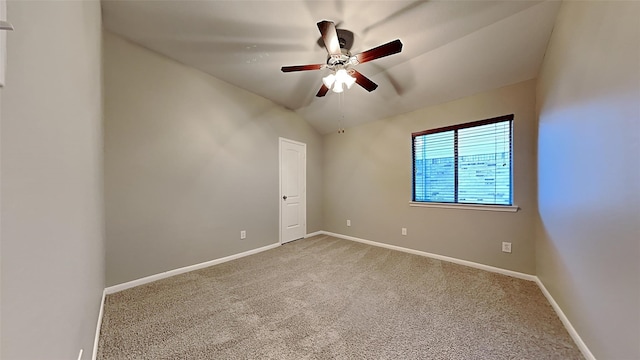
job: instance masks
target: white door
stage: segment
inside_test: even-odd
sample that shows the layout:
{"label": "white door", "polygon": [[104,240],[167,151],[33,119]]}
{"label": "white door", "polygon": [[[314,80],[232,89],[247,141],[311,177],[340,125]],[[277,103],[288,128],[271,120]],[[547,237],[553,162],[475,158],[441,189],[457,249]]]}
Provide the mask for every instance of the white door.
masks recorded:
{"label": "white door", "polygon": [[280,242],[283,244],[290,241],[302,238],[306,235],[306,144],[283,138],[280,138],[279,147],[280,153]]}

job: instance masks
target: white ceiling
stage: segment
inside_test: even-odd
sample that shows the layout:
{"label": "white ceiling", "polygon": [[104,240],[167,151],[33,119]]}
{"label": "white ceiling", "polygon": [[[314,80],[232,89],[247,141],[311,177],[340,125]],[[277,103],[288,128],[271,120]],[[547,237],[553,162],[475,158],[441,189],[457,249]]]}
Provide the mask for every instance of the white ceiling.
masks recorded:
{"label": "white ceiling", "polygon": [[[109,30],[155,51],[271,100],[297,112],[323,134],[338,130],[338,119],[346,127],[399,114],[533,78],[537,76],[555,20],[560,1],[480,1],[327,0],[243,1],[220,0],[196,1],[174,0],[155,1],[129,0],[102,0],[104,25]],[[325,19],[334,21],[341,28],[353,31],[355,36],[352,54],[358,53],[398,38],[404,43],[402,53],[358,65],[357,70],[380,85],[371,94],[356,85],[341,96],[332,92],[321,98],[314,97],[329,70],[281,73],[280,66],[325,63],[327,51],[316,43],[320,36],[316,23]]]}

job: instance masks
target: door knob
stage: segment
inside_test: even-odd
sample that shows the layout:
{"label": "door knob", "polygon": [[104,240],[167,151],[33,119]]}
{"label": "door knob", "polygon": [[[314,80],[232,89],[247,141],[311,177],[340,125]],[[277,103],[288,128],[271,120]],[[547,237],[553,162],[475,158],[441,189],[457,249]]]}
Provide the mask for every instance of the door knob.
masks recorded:
{"label": "door knob", "polygon": [[286,202],[287,197],[285,194],[283,197],[283,201],[284,199]]}

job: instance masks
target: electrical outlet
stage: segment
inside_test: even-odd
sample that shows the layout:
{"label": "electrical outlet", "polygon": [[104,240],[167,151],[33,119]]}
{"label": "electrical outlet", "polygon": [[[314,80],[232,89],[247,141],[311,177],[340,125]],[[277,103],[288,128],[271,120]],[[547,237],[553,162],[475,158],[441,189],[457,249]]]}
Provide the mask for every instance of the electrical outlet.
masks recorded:
{"label": "electrical outlet", "polygon": [[402,235],[406,236],[407,234],[407,228],[402,228],[401,231]]}
{"label": "electrical outlet", "polygon": [[512,251],[511,242],[502,242],[502,251],[506,253],[511,253]]}
{"label": "electrical outlet", "polygon": [[346,220],[346,223],[349,228],[351,225],[351,221],[350,220]]}
{"label": "electrical outlet", "polygon": [[246,237],[246,231],[244,230],[243,229],[240,233],[240,239],[245,239]]}

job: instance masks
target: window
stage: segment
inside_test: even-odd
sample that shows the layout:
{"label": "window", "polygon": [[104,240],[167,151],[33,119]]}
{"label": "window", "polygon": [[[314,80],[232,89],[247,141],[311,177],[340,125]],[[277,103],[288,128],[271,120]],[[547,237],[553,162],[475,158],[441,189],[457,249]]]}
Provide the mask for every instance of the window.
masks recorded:
{"label": "window", "polygon": [[506,116],[436,129],[428,130],[412,134],[413,152],[413,202],[507,205],[512,205],[512,124],[514,116],[511,114]]}

